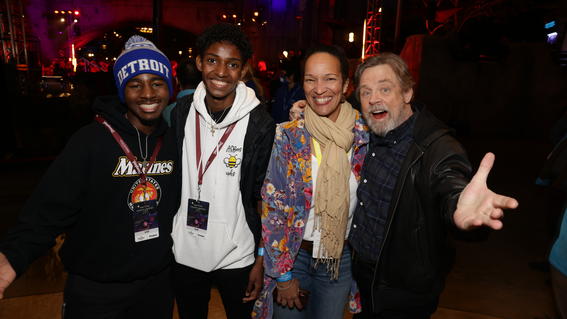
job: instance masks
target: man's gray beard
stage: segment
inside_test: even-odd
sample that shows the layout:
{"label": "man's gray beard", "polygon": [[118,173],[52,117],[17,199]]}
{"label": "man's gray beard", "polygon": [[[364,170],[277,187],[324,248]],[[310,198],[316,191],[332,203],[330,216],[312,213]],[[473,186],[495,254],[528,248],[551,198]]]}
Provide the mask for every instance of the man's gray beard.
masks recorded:
{"label": "man's gray beard", "polygon": [[379,136],[384,137],[389,131],[393,130],[396,126],[396,124],[391,120],[388,121],[382,125],[376,122],[371,116],[366,113],[363,112],[363,117],[365,120],[368,126],[373,133]]}

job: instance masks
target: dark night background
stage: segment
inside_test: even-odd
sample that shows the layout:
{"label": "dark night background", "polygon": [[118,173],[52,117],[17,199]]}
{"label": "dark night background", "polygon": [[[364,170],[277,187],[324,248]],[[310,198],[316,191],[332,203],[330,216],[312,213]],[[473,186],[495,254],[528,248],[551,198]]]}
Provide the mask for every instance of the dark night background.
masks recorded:
{"label": "dark night background", "polygon": [[[239,24],[248,35],[256,51],[251,62],[266,92],[263,99],[270,101],[270,82],[277,78],[279,67],[315,42],[342,45],[350,56],[352,71],[361,60],[364,19],[374,18],[380,31],[365,39],[377,41],[372,49],[365,43],[366,54],[388,51],[402,54],[417,80],[416,99],[426,103],[433,113],[455,129],[476,166],[486,151],[495,152],[497,159],[488,184],[496,191],[516,197],[520,203],[518,211],[507,213],[503,231],[493,233],[484,241],[467,240],[458,242],[457,261],[440,304],[442,308],[436,318],[556,318],[545,261],[557,224],[552,193],[533,184],[552,144],[549,138],[552,126],[567,110],[567,1],[561,0],[273,0],[210,0],[206,1],[160,0],[74,0],[5,0],[0,5],[2,52],[0,56],[0,87],[2,116],[0,158],[0,236],[15,222],[18,213],[40,177],[74,131],[92,120],[91,104],[95,96],[115,92],[111,69],[112,63],[131,34],[140,34],[154,40],[171,59],[194,58],[192,50],[196,36],[208,26],[221,21]],[[8,290],[8,299],[0,301],[0,318],[18,317],[7,311],[16,307],[11,301],[23,296],[62,292],[62,275],[55,256],[51,253],[38,262]],[[74,72],[70,61],[72,43],[79,63]],[[50,301],[38,306],[32,299],[27,307],[49,310]],[[266,63],[267,70],[258,70],[258,63]],[[348,42],[349,32],[354,33],[354,42]],[[381,13],[372,15],[374,8],[381,8]]]}

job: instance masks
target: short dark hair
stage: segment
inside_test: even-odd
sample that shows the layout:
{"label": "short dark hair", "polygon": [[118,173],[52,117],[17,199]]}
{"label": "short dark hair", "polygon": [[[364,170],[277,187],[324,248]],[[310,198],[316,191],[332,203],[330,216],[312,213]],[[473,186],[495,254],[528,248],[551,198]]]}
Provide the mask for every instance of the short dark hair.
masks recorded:
{"label": "short dark hair", "polygon": [[198,70],[194,59],[184,59],[179,62],[177,69],[177,78],[179,82],[182,89],[189,88],[196,88],[200,82],[202,78],[202,74]]}
{"label": "short dark hair", "polygon": [[398,79],[402,92],[406,92],[413,88],[415,83],[407,65],[401,57],[393,53],[385,52],[378,55],[370,57],[360,64],[355,72],[354,78],[356,89],[356,97],[360,102],[359,89],[360,79],[364,71],[372,67],[380,65],[388,65],[391,67]]}
{"label": "short dark hair", "polygon": [[335,57],[339,60],[340,64],[340,68],[343,81],[349,80],[349,62],[346,55],[344,50],[341,47],[334,45],[316,44],[318,45],[313,46],[307,50],[302,64],[302,74],[305,68],[305,63],[313,54],[320,53],[327,53]]}
{"label": "short dark hair", "polygon": [[251,45],[247,37],[237,26],[226,23],[219,23],[208,28],[196,39],[196,48],[199,55],[203,54],[209,47],[215,43],[222,42],[227,42],[232,44],[237,47],[243,60],[243,64],[249,60],[253,53]]}

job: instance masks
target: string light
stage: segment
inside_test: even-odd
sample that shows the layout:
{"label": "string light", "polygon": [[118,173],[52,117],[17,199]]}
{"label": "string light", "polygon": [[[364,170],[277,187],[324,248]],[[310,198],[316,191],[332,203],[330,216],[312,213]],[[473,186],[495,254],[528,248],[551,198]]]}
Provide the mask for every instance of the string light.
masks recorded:
{"label": "string light", "polygon": [[348,42],[353,43],[354,41],[354,33],[352,32],[351,31],[348,35]]}
{"label": "string light", "polygon": [[153,33],[153,28],[151,27],[140,27],[136,29],[142,33]]}
{"label": "string light", "polygon": [[238,26],[246,25],[249,24],[253,24],[259,27],[265,26],[269,21],[264,20],[260,10],[255,10],[251,12],[243,14],[239,17],[238,13],[227,12],[229,13],[220,13],[217,17],[218,21],[223,21],[229,22]]}

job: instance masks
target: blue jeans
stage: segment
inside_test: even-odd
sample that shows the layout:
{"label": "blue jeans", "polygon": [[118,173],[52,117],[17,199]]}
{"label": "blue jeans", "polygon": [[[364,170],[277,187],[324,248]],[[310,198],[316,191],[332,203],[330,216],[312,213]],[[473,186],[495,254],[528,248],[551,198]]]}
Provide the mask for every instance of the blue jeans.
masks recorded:
{"label": "blue jeans", "polygon": [[300,283],[300,287],[310,291],[309,299],[303,310],[291,309],[287,307],[282,307],[274,301],[274,318],[279,319],[342,319],[344,316],[344,310],[347,303],[352,281],[350,248],[345,247],[341,258],[338,280],[331,280],[326,265],[320,262],[315,269],[316,259],[313,259],[310,253],[303,249],[300,249],[294,263],[294,267],[292,271],[293,277],[298,279]]}

